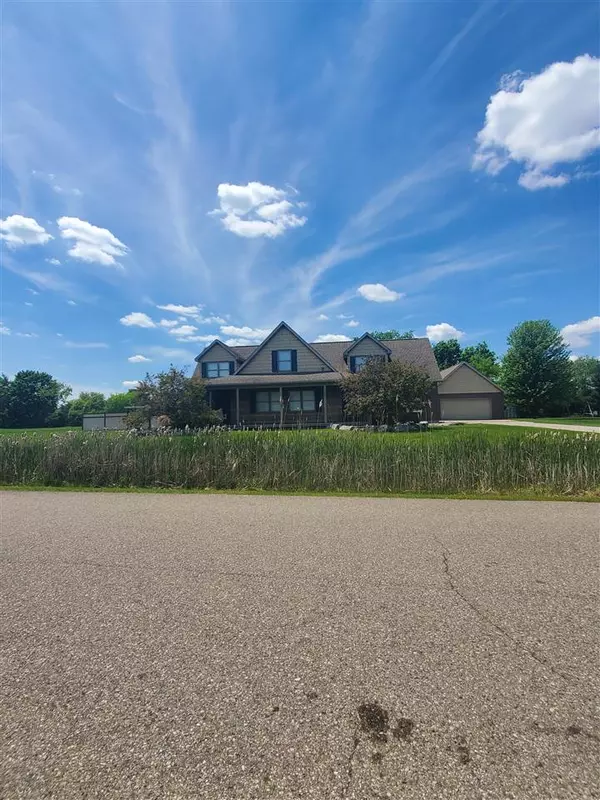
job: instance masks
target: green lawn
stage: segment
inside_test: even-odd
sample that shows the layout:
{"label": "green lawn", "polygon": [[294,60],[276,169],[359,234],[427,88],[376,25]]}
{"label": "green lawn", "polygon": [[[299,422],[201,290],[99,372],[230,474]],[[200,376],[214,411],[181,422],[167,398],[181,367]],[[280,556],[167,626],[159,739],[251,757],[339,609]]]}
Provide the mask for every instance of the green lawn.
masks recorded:
{"label": "green lawn", "polygon": [[0,436],[5,435],[36,434],[48,436],[52,435],[54,433],[63,433],[69,431],[82,431],[81,427],[72,427],[64,426],[66,427],[48,428],[33,428],[29,429],[25,428],[16,428],[12,429],[6,428],[0,428]]}
{"label": "green lawn", "polygon": [[600,427],[600,417],[593,418],[593,417],[586,416],[584,417],[567,417],[545,418],[519,418],[515,421],[525,421],[537,423],[547,423],[558,424],[595,426]]}

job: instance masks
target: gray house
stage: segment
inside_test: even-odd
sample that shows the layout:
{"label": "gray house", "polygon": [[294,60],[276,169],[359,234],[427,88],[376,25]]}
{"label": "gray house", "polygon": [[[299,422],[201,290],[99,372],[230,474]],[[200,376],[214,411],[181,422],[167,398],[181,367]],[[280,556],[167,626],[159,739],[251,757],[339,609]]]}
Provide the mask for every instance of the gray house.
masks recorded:
{"label": "gray house", "polygon": [[441,371],[441,381],[438,385],[440,420],[492,419],[504,417],[504,396],[502,390],[485,376],[465,361]]}
{"label": "gray house", "polygon": [[[211,407],[221,410],[228,424],[294,424],[301,420],[307,424],[324,424],[344,421],[344,414],[340,382],[344,375],[358,371],[369,358],[375,356],[412,365],[425,371],[435,383],[442,379],[428,338],[380,341],[367,334],[352,342],[308,343],[282,321],[258,346],[229,346],[216,339],[196,357],[197,366],[193,376],[205,380]],[[431,398],[430,418],[439,420],[439,399],[435,389]]]}

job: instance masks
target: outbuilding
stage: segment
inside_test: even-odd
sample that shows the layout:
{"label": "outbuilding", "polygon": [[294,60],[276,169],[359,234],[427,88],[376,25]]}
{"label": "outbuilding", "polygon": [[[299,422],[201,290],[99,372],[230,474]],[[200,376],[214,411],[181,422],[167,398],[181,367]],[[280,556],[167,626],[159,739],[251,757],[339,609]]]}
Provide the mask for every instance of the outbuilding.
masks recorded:
{"label": "outbuilding", "polygon": [[504,418],[504,396],[502,390],[489,379],[465,361],[451,367],[441,370],[442,381],[438,385],[438,391],[440,406],[440,416],[442,421],[453,420],[479,420]]}

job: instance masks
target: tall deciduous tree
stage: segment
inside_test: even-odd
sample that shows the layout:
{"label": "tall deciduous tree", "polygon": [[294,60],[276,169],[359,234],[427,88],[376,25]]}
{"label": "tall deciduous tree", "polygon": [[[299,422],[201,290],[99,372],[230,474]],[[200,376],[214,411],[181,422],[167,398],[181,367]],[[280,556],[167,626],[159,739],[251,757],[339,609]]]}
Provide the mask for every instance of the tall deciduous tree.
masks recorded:
{"label": "tall deciduous tree", "polygon": [[587,413],[594,412],[600,414],[600,359],[590,356],[583,356],[572,362],[571,368],[573,385],[572,397],[569,411],[579,413]]}
{"label": "tall deciduous tree", "polygon": [[153,375],[149,374],[140,382],[136,391],[137,398],[136,405],[143,407],[148,419],[154,416],[167,416],[174,428],[182,428],[188,425],[193,428],[220,423],[220,415],[209,407],[206,396],[205,384],[201,381],[187,377],[184,371],[172,366],[167,371]]}
{"label": "tall deciduous tree", "polygon": [[457,339],[451,339],[446,341],[441,341],[434,345],[433,349],[439,369],[445,369],[459,363],[462,358],[462,352],[461,347]]}
{"label": "tall deciduous tree", "polygon": [[137,404],[137,395],[134,389],[130,391],[111,395],[106,400],[105,405],[105,409],[107,413],[125,412]]}
{"label": "tall deciduous tree", "polygon": [[568,405],[572,393],[571,370],[569,351],[562,338],[558,329],[547,320],[534,320],[521,323],[510,332],[508,339],[508,349],[502,363],[501,384],[505,392],[506,401],[516,406],[523,416],[536,416],[563,412]]}
{"label": "tall deciduous tree", "polygon": [[67,420],[69,425],[77,426],[82,425],[83,419],[83,415],[87,413],[97,413],[105,411],[105,398],[103,394],[99,392],[81,392],[79,396],[71,401],[68,405]]}
{"label": "tall deciduous tree", "polygon": [[410,413],[426,407],[429,393],[433,384],[425,372],[413,366],[396,361],[387,362],[374,357],[365,363],[360,372],[348,375],[342,380],[342,388],[346,410],[352,416],[358,419],[369,419],[376,424],[391,424],[406,420]]}
{"label": "tall deciduous tree", "polygon": [[369,334],[374,338],[378,340],[395,340],[410,339],[414,338],[414,331],[412,330],[401,332],[396,329],[388,329],[390,330],[378,331],[370,331]]}
{"label": "tall deciduous tree", "polygon": [[491,350],[485,341],[476,345],[465,347],[462,351],[461,360],[468,363],[488,378],[493,379],[499,378],[500,370],[500,366],[495,352]]}
{"label": "tall deciduous tree", "polygon": [[71,392],[71,388],[56,380],[48,373],[30,370],[17,372],[11,381],[3,377],[0,395],[3,408],[0,408],[0,416],[5,427],[42,427],[48,425],[48,420],[59,404],[67,398]]}

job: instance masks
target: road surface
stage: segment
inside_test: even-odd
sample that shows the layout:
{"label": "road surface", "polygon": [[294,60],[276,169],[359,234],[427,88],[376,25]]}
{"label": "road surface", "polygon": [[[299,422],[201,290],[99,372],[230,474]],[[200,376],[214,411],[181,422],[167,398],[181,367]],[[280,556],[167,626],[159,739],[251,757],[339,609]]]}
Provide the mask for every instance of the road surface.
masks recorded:
{"label": "road surface", "polygon": [[541,798],[556,800],[600,797],[600,726],[594,709],[598,694],[598,508],[596,504],[206,495],[5,492],[1,494],[3,559],[0,580],[3,596],[0,701],[0,798],[188,799],[221,800],[368,798],[452,799]]}

